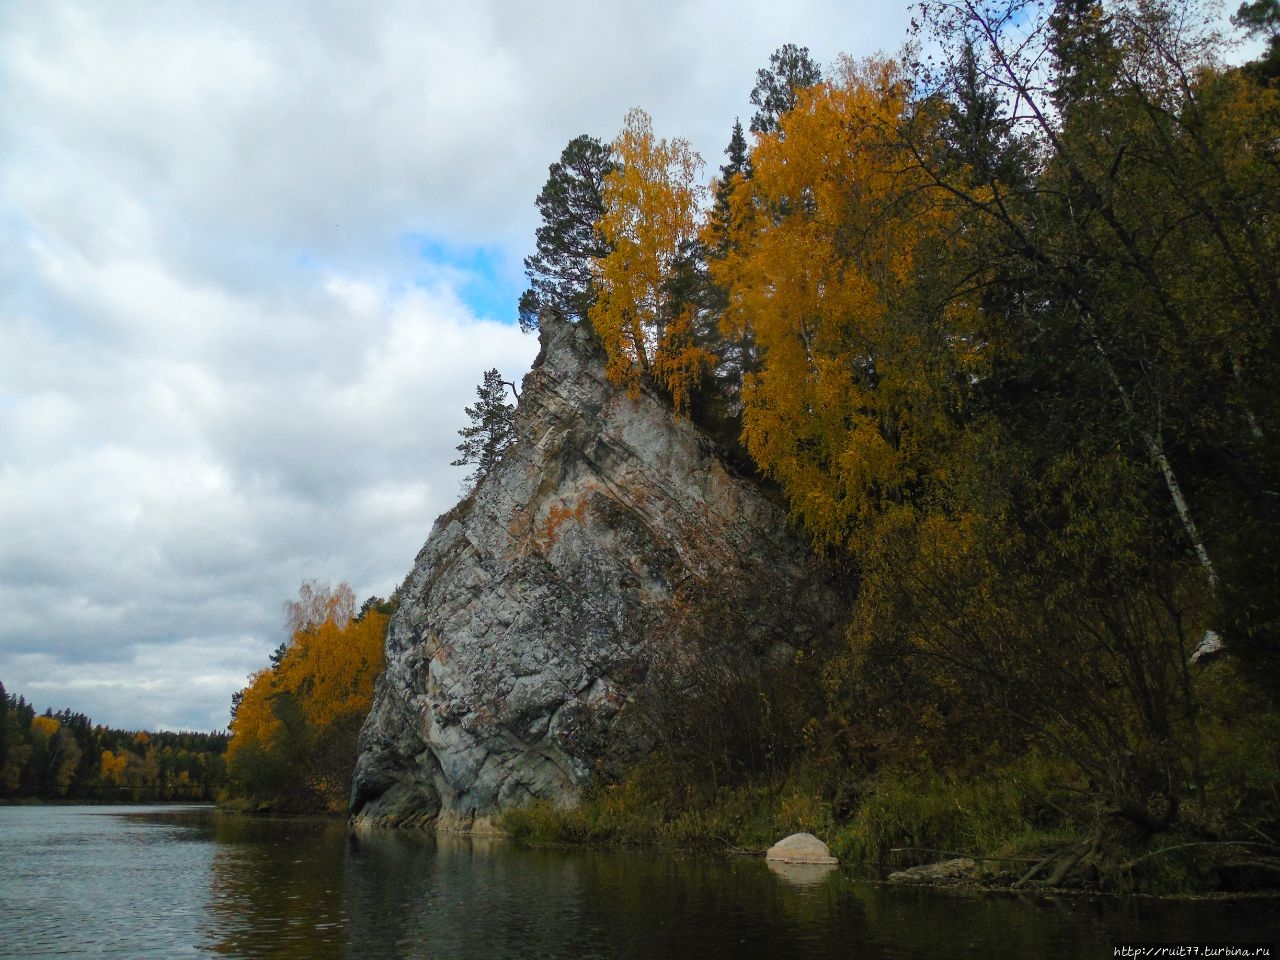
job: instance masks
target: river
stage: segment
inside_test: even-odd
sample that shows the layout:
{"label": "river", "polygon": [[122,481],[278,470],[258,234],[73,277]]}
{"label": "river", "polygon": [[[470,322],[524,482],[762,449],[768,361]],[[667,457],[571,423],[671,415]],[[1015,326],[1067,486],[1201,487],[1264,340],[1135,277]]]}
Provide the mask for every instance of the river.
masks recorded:
{"label": "river", "polygon": [[759,859],[662,851],[528,850],[499,840],[380,831],[349,834],[343,823],[321,820],[262,820],[222,814],[209,807],[49,807],[0,807],[0,958],[85,957],[166,958],[204,955],[292,958],[684,958],[845,957],[866,960],[1112,957],[1115,942],[1187,943],[1265,941],[1275,937],[1277,904],[1026,897],[879,886],[861,881],[841,869],[796,876],[782,875]]}

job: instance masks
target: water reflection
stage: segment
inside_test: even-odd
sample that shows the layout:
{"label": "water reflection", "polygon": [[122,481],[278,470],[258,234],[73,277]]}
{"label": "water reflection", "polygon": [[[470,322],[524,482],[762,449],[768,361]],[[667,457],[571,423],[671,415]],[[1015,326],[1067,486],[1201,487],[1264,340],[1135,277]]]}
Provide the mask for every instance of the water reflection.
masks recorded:
{"label": "water reflection", "polygon": [[844,868],[827,871],[817,882],[797,883],[754,858],[638,851],[525,850],[491,839],[375,831],[349,835],[342,822],[244,819],[206,809],[0,808],[0,959],[48,956],[166,958],[206,955],[290,958],[414,958],[595,957],[650,958],[858,957],[862,960],[929,958],[1070,958],[1111,956],[1113,941],[1180,942],[1267,941],[1278,927],[1276,902],[1192,903],[983,895],[970,891],[878,887],[854,880]]}
{"label": "water reflection", "polygon": [[806,896],[778,883],[761,861],[623,851],[515,850],[501,841],[445,835],[432,838],[373,831],[357,834],[347,848],[346,888],[354,955],[376,943],[405,958],[566,956],[581,957],[771,957],[785,947],[820,946],[821,930],[851,919],[847,914],[859,907],[836,896]]}
{"label": "water reflection", "polygon": [[492,838],[371,830],[348,835],[344,824],[322,821],[269,821],[218,816],[212,826],[212,894],[207,931],[211,952],[238,957],[501,958],[510,957],[735,958],[855,956],[875,960],[916,958],[1059,957],[1110,956],[1114,940],[1264,939],[1268,912],[1246,905],[1227,926],[1233,908],[1221,904],[1195,906],[1080,899],[1056,900],[910,888],[883,888],[857,881],[840,868],[769,864],[753,858],[643,851],[524,850]]}
{"label": "water reflection", "polygon": [[824,864],[791,863],[780,861],[766,861],[766,865],[773,874],[786,882],[796,886],[812,886],[823,882],[834,875],[838,875],[838,869],[835,865]]}
{"label": "water reflection", "polygon": [[312,958],[345,956],[348,919],[343,903],[343,848],[346,838],[345,824],[328,820],[266,820],[220,815],[214,819],[212,835],[216,848],[211,870],[211,907],[207,922],[212,952],[235,957]]}

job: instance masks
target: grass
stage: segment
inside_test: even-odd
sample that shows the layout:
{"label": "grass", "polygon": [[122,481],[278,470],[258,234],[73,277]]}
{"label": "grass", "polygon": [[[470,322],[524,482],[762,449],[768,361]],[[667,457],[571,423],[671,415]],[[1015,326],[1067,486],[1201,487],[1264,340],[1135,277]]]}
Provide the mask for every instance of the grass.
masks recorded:
{"label": "grass", "polygon": [[566,809],[543,803],[508,812],[499,819],[499,826],[518,841],[531,844],[588,843],[607,845],[653,845],[677,847],[764,850],[782,836],[797,832],[830,833],[834,823],[830,806],[816,791],[797,785],[745,785],[708,791],[680,783],[656,763],[637,766],[622,782],[589,788],[578,806]]}
{"label": "grass", "polygon": [[884,771],[864,786],[852,816],[838,818],[827,787],[830,771],[809,767],[778,783],[738,785],[711,791],[684,783],[654,761],[637,767],[618,783],[591,787],[576,807],[564,808],[545,802],[505,813],[497,825],[518,842],[530,845],[568,844],[633,845],[748,851],[761,851],[794,832],[810,832],[824,840],[843,863],[866,865],[880,871],[943,859],[946,853],[961,853],[995,858],[980,865],[987,878],[1006,877],[1019,866],[1067,843],[1071,836],[1059,813],[1044,803],[1044,772],[1033,758],[995,777],[967,783],[925,769]]}
{"label": "grass", "polygon": [[964,774],[936,770],[924,759],[884,766],[849,789],[850,771],[812,762],[775,781],[741,783],[714,789],[653,759],[635,767],[618,783],[593,785],[572,809],[541,804],[505,813],[497,825],[524,844],[656,845],[664,847],[762,851],[790,833],[809,832],[821,838],[844,864],[864,864],[879,873],[965,854],[979,859],[978,878],[994,885],[1010,886],[1043,859],[1050,863],[1032,876],[1031,883],[1055,882],[1125,893],[1179,894],[1276,888],[1280,873],[1273,828],[1280,763],[1280,723],[1273,713],[1224,731],[1209,726],[1205,745],[1213,760],[1206,802],[1184,799],[1177,820],[1166,829],[1148,833],[1107,811],[1105,804],[1074,780],[1071,768],[1035,754],[979,764]]}

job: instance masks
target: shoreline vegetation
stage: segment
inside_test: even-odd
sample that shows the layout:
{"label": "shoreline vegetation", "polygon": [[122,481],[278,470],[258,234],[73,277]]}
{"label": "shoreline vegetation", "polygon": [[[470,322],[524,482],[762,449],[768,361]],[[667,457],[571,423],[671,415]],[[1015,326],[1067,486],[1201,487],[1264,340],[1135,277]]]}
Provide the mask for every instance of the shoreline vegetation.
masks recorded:
{"label": "shoreline vegetation", "polygon": [[383,671],[386,629],[399,601],[370,597],[357,609],[351,588],[345,582],[334,586],[305,580],[296,599],[285,603],[289,638],[272,653],[269,666],[249,676],[250,685],[233,696],[227,763],[227,785],[221,803],[248,811],[287,813],[346,813],[357,750],[357,736],[372,702],[374,680]]}
{"label": "shoreline vegetation", "polygon": [[1280,895],[1274,846],[1266,834],[1236,840],[1208,839],[1204,828],[1188,822],[1158,831],[1144,831],[1116,819],[1111,811],[1095,808],[1092,822],[1083,830],[1075,814],[1080,791],[1053,780],[1064,768],[1032,756],[968,780],[922,766],[884,770],[866,781],[851,813],[841,815],[832,793],[829,771],[808,768],[780,781],[711,790],[674,781],[664,763],[652,761],[633,768],[620,782],[592,785],[577,808],[562,809],[546,802],[512,810],[495,818],[495,825],[513,841],[525,845],[649,846],[759,854],[781,838],[797,831],[820,836],[841,863],[870,879],[886,880],[892,873],[964,858],[972,861],[951,872],[902,879],[931,886],[970,886],[993,892],[1065,892],[1172,897]]}

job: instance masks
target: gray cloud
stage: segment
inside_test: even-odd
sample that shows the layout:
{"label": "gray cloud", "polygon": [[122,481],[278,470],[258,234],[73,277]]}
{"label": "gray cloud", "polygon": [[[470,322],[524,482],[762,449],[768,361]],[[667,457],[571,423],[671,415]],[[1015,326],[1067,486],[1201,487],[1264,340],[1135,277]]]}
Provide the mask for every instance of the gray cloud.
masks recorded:
{"label": "gray cloud", "polygon": [[42,706],[70,706],[114,726],[222,726],[231,694],[282,638],[282,604],[306,577],[350,581],[359,596],[388,593],[406,573],[435,516],[454,503],[462,470],[448,466],[480,373],[490,365],[519,376],[537,348],[509,324],[537,217],[533,199],[565,141],[584,131],[608,139],[634,104],[649,109],[662,136],[687,136],[715,170],[735,114],[746,118],[754,71],[781,42],[807,43],[820,60],[898,46],[907,8],[833,2],[648,4],[551,0],[543,4],[436,2],[218,4],[15,0],[0,7],[0,680]]}

